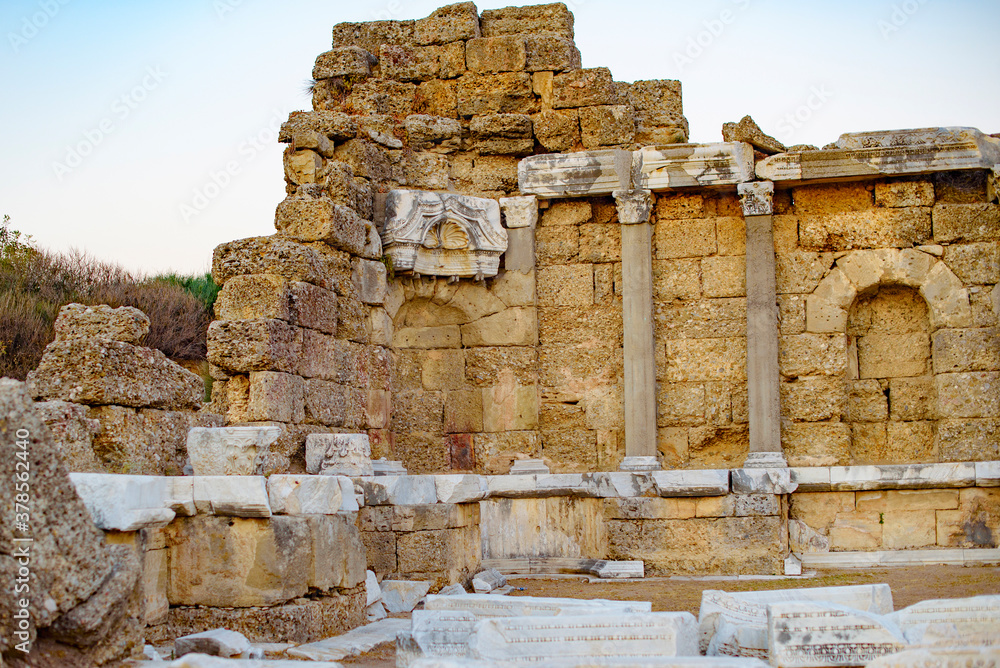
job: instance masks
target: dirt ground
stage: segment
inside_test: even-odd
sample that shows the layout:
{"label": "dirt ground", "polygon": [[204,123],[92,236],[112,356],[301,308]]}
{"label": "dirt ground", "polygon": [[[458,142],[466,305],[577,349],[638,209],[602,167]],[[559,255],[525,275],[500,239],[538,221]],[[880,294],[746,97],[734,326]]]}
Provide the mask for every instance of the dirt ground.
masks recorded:
{"label": "dirt ground", "polygon": [[[890,584],[894,606],[897,610],[923,600],[938,598],[960,598],[984,594],[1000,594],[1000,567],[925,566],[890,569],[860,570],[824,570],[810,576],[761,580],[746,580],[649,578],[645,580],[590,583],[585,578],[572,576],[509,578],[509,583],[517,589],[511,595],[623,600],[649,600],[654,611],[687,611],[697,616],[703,589],[742,591],[884,583]],[[395,668],[394,646],[386,644],[358,657],[341,660],[342,664],[366,668]]]}

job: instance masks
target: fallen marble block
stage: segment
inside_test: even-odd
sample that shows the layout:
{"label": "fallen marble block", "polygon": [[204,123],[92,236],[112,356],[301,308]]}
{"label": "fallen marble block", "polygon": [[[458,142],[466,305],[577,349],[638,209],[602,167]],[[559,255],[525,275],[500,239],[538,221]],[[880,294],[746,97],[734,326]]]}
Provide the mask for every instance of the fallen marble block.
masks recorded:
{"label": "fallen marble block", "polygon": [[273,426],[234,426],[214,428],[195,427],[189,430],[187,440],[187,449],[194,475],[203,476],[244,475],[261,475],[263,471],[263,462],[270,449],[270,445],[280,436],[280,428]]}
{"label": "fallen marble block", "polygon": [[166,526],[175,516],[175,512],[167,507],[173,495],[172,481],[167,477],[73,472],[69,475],[77,494],[85,505],[96,526],[102,530],[133,531],[143,528],[154,528]]}
{"label": "fallen marble block", "polygon": [[309,474],[350,476],[374,476],[374,471],[372,465],[369,438],[367,434],[348,434],[309,434],[306,438],[305,449],[306,469]]}
{"label": "fallen marble block", "polygon": [[899,626],[909,643],[930,645],[945,644],[978,644],[981,638],[992,635],[1000,645],[1000,595],[986,595],[959,599],[938,599],[926,600],[887,615],[890,620]]}
{"label": "fallen marble block", "polygon": [[608,658],[632,662],[652,655],[669,656],[694,656],[698,654],[697,623],[693,615],[686,612],[660,612],[639,614],[561,616],[553,618],[526,617],[489,619],[478,622],[469,641],[469,658],[490,660],[507,665],[544,665],[556,658],[576,658],[581,659]]}
{"label": "fallen marble block", "polygon": [[867,664],[869,668],[995,668],[1000,665],[1000,645],[986,647],[982,646],[910,649],[878,658]]}
{"label": "fallen marble block", "polygon": [[594,575],[603,579],[619,579],[644,578],[644,562],[640,560],[622,561],[616,561],[598,560],[590,571]]}
{"label": "fallen marble block", "polygon": [[195,476],[192,478],[194,501],[197,512],[203,514],[252,518],[266,518],[271,516],[265,477],[261,476]]}
{"label": "fallen marble block", "polygon": [[891,589],[885,584],[827,587],[745,592],[703,591],[699,617],[700,650],[711,656],[735,656],[768,658],[768,604],[791,601],[823,601],[878,614],[887,614],[893,611]]}
{"label": "fallen marble block", "polygon": [[[189,654],[169,663],[155,662],[148,663],[151,667],[174,668],[302,668],[303,664],[299,661],[285,660],[241,659],[223,658],[201,654]],[[343,668],[341,663],[325,661],[318,661],[308,664],[309,668]]]}
{"label": "fallen marble block", "polygon": [[468,593],[463,585],[459,583],[454,583],[442,588],[437,594],[443,596],[459,595],[463,595]]}
{"label": "fallen marble block", "polygon": [[413,611],[417,604],[428,592],[432,582],[428,581],[416,581],[384,580],[381,584],[382,601],[387,613],[407,613]]}
{"label": "fallen marble block", "polygon": [[366,608],[367,622],[376,622],[385,619],[387,616],[387,612],[381,600],[380,599]]}
{"label": "fallen marble block", "polygon": [[375,603],[381,600],[382,597],[381,588],[378,582],[376,574],[372,570],[367,570],[365,583],[366,593],[366,607],[370,607]]}
{"label": "fallen marble block", "polygon": [[877,658],[903,650],[907,644],[901,629],[885,616],[824,602],[780,602],[768,605],[768,643],[770,664],[784,668],[808,668],[816,666],[865,666]]}
{"label": "fallen marble block", "polygon": [[479,619],[473,612],[458,610],[425,610],[413,611],[410,629],[397,635],[396,642],[397,667],[403,668],[424,657],[462,659],[467,657],[470,637]]}
{"label": "fallen marble block", "polygon": [[[314,661],[336,661],[369,651],[378,645],[393,641],[399,633],[408,631],[411,620],[398,618],[390,618],[353,629],[345,634],[311,643],[304,644],[287,650],[286,654],[292,657]],[[323,664],[311,663],[306,665],[310,668]],[[302,668],[303,664],[296,662],[295,666]]]}
{"label": "fallen marble block", "polygon": [[352,486],[351,494],[353,497],[353,483],[348,479],[338,476],[294,475],[271,475],[267,480],[267,488],[269,503],[273,514],[301,515],[310,514],[334,514],[346,509],[343,506],[342,480],[347,480]]}
{"label": "fallen marble block", "polygon": [[221,657],[235,657],[249,653],[251,649],[250,642],[243,634],[225,629],[220,628],[185,636],[175,639],[174,646],[175,656],[179,657],[191,653],[206,654]]}
{"label": "fallen marble block", "polygon": [[471,612],[478,620],[499,617],[556,616],[590,614],[605,614],[609,615],[651,613],[651,603],[643,601],[616,601],[600,599],[579,599],[521,596],[513,597],[489,594],[459,594],[450,596],[428,595],[425,602],[425,610],[443,610]]}
{"label": "fallen marble block", "polygon": [[488,594],[493,591],[507,585],[507,579],[499,571],[493,568],[489,568],[474,575],[472,585],[475,593],[480,594]]}

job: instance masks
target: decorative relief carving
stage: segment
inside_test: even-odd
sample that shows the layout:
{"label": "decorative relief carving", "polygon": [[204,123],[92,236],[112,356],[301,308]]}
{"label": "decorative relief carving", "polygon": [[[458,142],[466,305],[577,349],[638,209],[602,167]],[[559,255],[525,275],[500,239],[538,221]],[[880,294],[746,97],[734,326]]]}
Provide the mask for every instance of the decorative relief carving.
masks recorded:
{"label": "decorative relief carving", "polygon": [[498,274],[500,256],[507,248],[507,233],[501,224],[499,204],[493,200],[452,194],[407,190],[394,190],[389,193],[386,204],[386,219],[383,241],[385,252],[391,258],[396,271],[411,271],[416,275],[484,278]]}
{"label": "decorative relief carving", "polygon": [[276,427],[247,427],[193,428],[188,432],[187,447],[194,475],[263,475],[263,459],[269,452],[270,445],[280,436],[280,429]]}
{"label": "decorative relief carving", "polygon": [[767,181],[738,184],[737,188],[744,216],[772,215],[773,210],[773,193],[774,189],[773,182]]}
{"label": "decorative relief carving", "polygon": [[374,475],[369,438],[367,434],[311,434],[306,437],[305,449],[306,467],[307,473],[325,475],[341,475],[354,477]]}

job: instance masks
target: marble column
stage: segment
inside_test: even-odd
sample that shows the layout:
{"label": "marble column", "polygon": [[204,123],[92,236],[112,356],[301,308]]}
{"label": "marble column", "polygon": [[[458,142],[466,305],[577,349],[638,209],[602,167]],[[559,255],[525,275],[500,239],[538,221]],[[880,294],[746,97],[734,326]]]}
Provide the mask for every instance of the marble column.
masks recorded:
{"label": "marble column", "polygon": [[656,447],[656,375],[653,328],[652,269],[652,226],[649,221],[653,202],[651,190],[620,190],[614,192],[621,229],[623,288],[625,437],[626,456],[619,469],[630,471],[659,470],[661,466]]}
{"label": "marble column", "polygon": [[772,208],[773,182],[765,181],[738,184],[738,189],[746,225],[747,355],[748,397],[750,438],[749,451],[744,468],[787,467],[780,440],[780,413],[778,347],[778,312],[776,292],[775,261],[772,226]]}

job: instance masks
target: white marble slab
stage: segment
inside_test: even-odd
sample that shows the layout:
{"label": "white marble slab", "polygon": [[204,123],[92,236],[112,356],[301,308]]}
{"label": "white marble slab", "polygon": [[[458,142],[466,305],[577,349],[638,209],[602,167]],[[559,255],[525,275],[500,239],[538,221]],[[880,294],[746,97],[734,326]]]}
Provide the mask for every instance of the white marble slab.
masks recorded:
{"label": "white marble slab", "polygon": [[164,527],[177,515],[169,506],[174,496],[172,482],[170,477],[70,472],[70,479],[97,527],[104,530],[133,531],[143,528]]}
{"label": "white marble slab", "polygon": [[662,497],[710,496],[723,496],[728,494],[730,490],[730,478],[728,469],[707,469],[703,470],[682,470],[656,471],[651,474],[658,494]]}
{"label": "white marble slab", "polygon": [[194,501],[198,513],[225,516],[260,518],[270,517],[271,513],[266,486],[266,478],[262,476],[230,476],[192,476]]}
{"label": "white marble slab", "polygon": [[887,616],[901,628],[908,641],[912,644],[946,642],[957,644],[978,644],[979,639],[985,636],[993,636],[1000,645],[1000,595],[985,595],[973,597],[954,599],[938,599],[924,600]]}
{"label": "white marble slab", "polygon": [[427,593],[433,583],[429,581],[415,581],[383,580],[380,584],[382,596],[382,601],[388,613],[392,614],[399,613],[407,613],[413,611],[416,606]]}
{"label": "white marble slab", "polygon": [[437,501],[441,503],[467,503],[479,501],[489,496],[489,489],[486,479],[482,476],[470,474],[451,474],[447,475],[433,475],[437,496]]}
{"label": "white marble slab", "polygon": [[361,486],[364,496],[364,505],[407,505],[430,504],[436,503],[438,499],[434,476],[406,475],[402,476],[386,476],[355,478],[355,482]]}
{"label": "white marble slab", "polygon": [[798,485],[791,478],[790,468],[743,468],[731,470],[731,482],[733,492],[737,494],[788,494],[796,490]]}
{"label": "white marble slab", "polygon": [[734,186],[754,179],[754,155],[752,146],[742,142],[724,142],[707,144],[680,144],[645,147],[634,153],[632,172],[635,188],[657,191],[671,189],[720,186]]}
{"label": "white marble slab", "polygon": [[609,658],[627,661],[641,660],[653,656],[694,656],[698,654],[696,619],[688,612],[661,612],[638,614],[563,616],[551,618],[530,617],[489,619],[478,622],[469,641],[471,658],[494,660],[509,666],[525,665],[538,666],[557,658],[575,658],[580,659]]}
{"label": "white marble slab", "polygon": [[976,486],[983,487],[995,487],[1000,486],[1000,461],[990,461],[986,462],[975,462]]}
{"label": "white marble slab", "polygon": [[631,176],[632,152],[620,150],[596,150],[561,154],[549,154],[529,156],[521,160],[518,165],[518,175],[519,187],[522,194],[543,197],[560,197],[610,195],[614,190],[631,190]]}
{"label": "white marble slab", "polygon": [[787,668],[805,668],[817,666],[864,666],[878,657],[905,649],[906,642],[901,630],[885,616],[824,602],[781,602],[768,605],[768,644],[771,665]]}
{"label": "white marble slab", "polygon": [[[411,620],[403,618],[386,618],[374,623],[359,627],[339,636],[297,646],[286,651],[289,656],[314,661],[336,661],[369,651],[378,645],[393,641],[399,633],[408,631]],[[304,664],[311,667],[318,664]],[[304,665],[296,662],[297,667]]]}
{"label": "white marble slab", "polygon": [[270,506],[273,514],[299,515],[312,514],[334,514],[344,510],[341,477],[336,476],[304,475],[291,475],[275,474],[267,478],[267,489]]}
{"label": "white marble slab", "polygon": [[615,601],[600,599],[579,599],[521,596],[511,597],[501,595],[481,594],[460,594],[451,596],[431,595],[426,596],[425,610],[444,610],[468,612],[475,615],[478,620],[499,617],[546,616],[557,616],[587,614],[619,614],[651,612],[651,603],[639,601]]}
{"label": "white marble slab", "polygon": [[263,471],[263,461],[270,449],[270,445],[280,437],[281,430],[274,426],[232,426],[212,428],[198,427],[189,430],[186,445],[194,475],[205,476],[238,475],[261,475]]}

